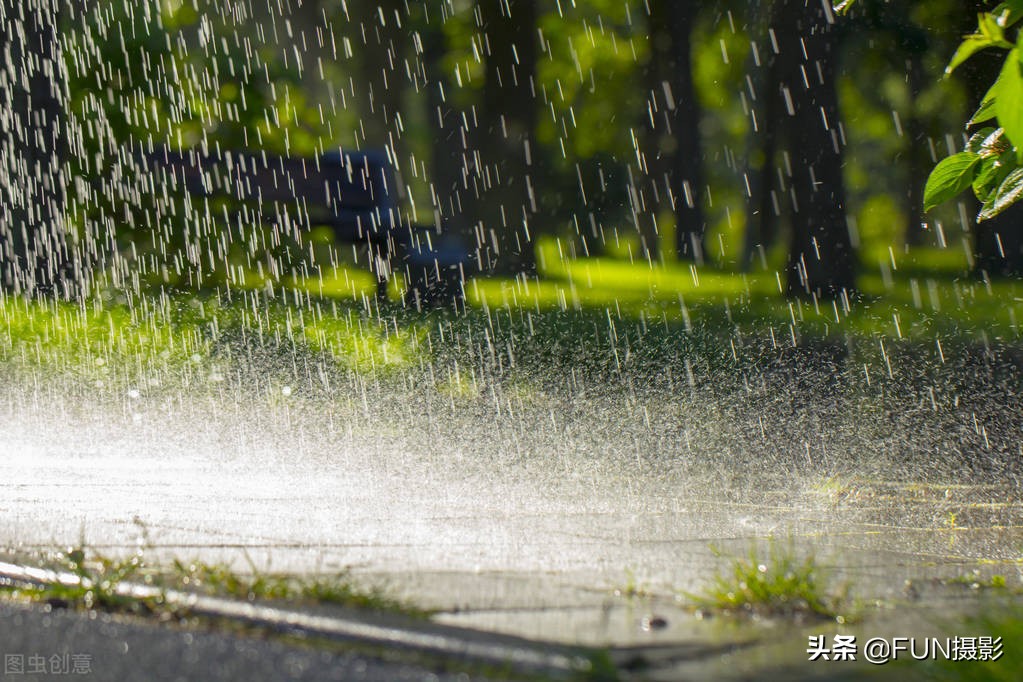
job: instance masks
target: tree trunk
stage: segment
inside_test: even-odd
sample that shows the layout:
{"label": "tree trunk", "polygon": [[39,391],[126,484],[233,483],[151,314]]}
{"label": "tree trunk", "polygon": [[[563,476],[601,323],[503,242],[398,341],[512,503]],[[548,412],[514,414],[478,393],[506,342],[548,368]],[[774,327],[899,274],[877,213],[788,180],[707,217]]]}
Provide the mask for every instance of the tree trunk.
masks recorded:
{"label": "tree trunk", "polygon": [[[702,205],[703,181],[700,128],[701,110],[694,87],[691,37],[700,7],[694,0],[652,0],[649,5],[650,61],[647,70],[647,85],[648,91],[646,172],[652,185],[652,194],[665,198],[672,203],[675,220],[675,245],[678,259],[701,262],[704,250],[705,219]],[[649,235],[649,226],[656,225],[657,203],[650,218],[640,223],[648,254],[655,258],[657,254],[656,235]]]}
{"label": "tree trunk", "polygon": [[401,111],[407,82],[403,61],[410,42],[404,25],[408,20],[403,0],[377,0],[372,3],[363,2],[349,3],[354,32],[353,39],[365,38],[364,44],[360,39],[359,58],[361,91],[358,98],[365,137],[362,143],[369,147],[387,146],[397,157],[401,132],[397,117]]}
{"label": "tree trunk", "polygon": [[[754,43],[747,64],[748,85],[746,94],[750,111],[749,129],[745,155],[746,223],[744,233],[742,265],[744,272],[750,268],[758,251],[764,252],[773,245],[777,237],[778,217],[774,194],[779,129],[778,116],[779,111],[777,73],[770,67],[772,50],[770,41],[764,40]],[[752,8],[750,20],[756,31],[766,31],[767,21],[765,8],[756,3]]]}
{"label": "tree trunk", "polygon": [[845,193],[842,169],[843,149],[836,84],[837,47],[833,17],[828,7],[803,0],[778,0],[772,8],[771,26],[778,48],[771,66],[780,89],[772,95],[779,98],[779,122],[789,152],[785,170],[788,174],[791,217],[790,247],[787,267],[786,294],[791,295],[835,296],[855,288],[855,257],[845,216]]}
{"label": "tree trunk", "polygon": [[906,150],[908,169],[908,184],[905,207],[907,221],[904,233],[906,243],[911,246],[921,246],[924,242],[925,232],[923,228],[923,193],[925,181],[929,171],[928,165],[926,137],[921,119],[917,109],[917,101],[923,89],[923,53],[915,50],[907,60],[907,75],[911,99],[911,111],[906,123],[905,133],[907,140]]}
{"label": "tree trunk", "polygon": [[478,221],[474,230],[485,272],[506,276],[533,275],[536,270],[531,219],[537,209],[532,164],[536,125],[535,82],[537,51],[537,9],[535,0],[480,0],[477,6],[482,22],[482,35],[485,64],[481,127],[476,131],[481,162],[472,178]]}
{"label": "tree trunk", "polygon": [[467,142],[468,131],[462,125],[461,111],[451,100],[453,89],[443,63],[448,48],[443,29],[441,11],[439,8],[430,18],[430,25],[424,30],[422,63],[426,79],[426,114],[431,133],[430,146],[430,176],[435,226],[468,240],[472,232],[468,218],[469,203],[463,178],[467,177],[466,157],[471,155]]}
{"label": "tree trunk", "polygon": [[44,294],[59,289],[64,296],[72,294],[72,282],[64,273],[70,259],[64,219],[65,181],[64,169],[66,125],[63,67],[58,38],[58,18],[62,0],[33,0],[29,2],[3,0],[0,4],[0,132],[0,281],[0,288],[23,294]]}

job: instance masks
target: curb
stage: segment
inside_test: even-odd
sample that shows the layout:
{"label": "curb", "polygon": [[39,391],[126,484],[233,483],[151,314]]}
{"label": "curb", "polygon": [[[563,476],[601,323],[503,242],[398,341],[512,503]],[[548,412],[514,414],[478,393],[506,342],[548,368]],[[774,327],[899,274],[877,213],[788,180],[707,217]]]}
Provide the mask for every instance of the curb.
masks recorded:
{"label": "curb", "polygon": [[[400,618],[376,614],[322,615],[286,608],[203,595],[177,590],[167,590],[135,583],[118,583],[114,589],[118,596],[140,600],[158,598],[168,605],[184,608],[197,615],[232,620],[274,631],[318,637],[335,641],[356,642],[383,647],[393,647],[421,654],[454,658],[481,664],[511,667],[517,670],[561,678],[587,673],[594,669],[585,649],[572,649],[519,638],[430,623],[403,622]],[[82,577],[73,574],[0,561],[0,584],[35,586],[60,585],[72,587],[83,585]]]}

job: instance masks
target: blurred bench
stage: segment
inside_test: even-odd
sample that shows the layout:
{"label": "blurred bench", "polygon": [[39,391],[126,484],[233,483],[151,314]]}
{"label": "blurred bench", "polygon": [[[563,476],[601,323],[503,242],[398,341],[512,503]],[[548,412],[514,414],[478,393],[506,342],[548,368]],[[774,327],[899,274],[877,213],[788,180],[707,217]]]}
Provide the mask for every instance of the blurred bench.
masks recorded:
{"label": "blurred bench", "polygon": [[385,298],[392,273],[403,272],[407,283],[406,304],[418,308],[461,301],[469,255],[467,248],[453,236],[432,227],[407,224],[398,205],[399,190],[394,173],[385,153],[376,151],[332,152],[312,157],[286,157],[260,152],[173,150],[163,148],[146,155],[146,161],[157,182],[175,190],[181,188],[191,197],[222,198],[235,205],[235,215],[284,230],[330,227],[336,241],[368,246],[370,268],[376,277],[378,297]]}

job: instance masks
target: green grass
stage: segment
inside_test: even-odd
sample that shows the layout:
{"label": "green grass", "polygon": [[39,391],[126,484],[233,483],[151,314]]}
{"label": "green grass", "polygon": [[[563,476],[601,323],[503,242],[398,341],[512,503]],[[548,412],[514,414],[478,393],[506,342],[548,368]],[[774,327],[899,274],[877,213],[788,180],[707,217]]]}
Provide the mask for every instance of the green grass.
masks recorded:
{"label": "green grass", "polygon": [[[698,266],[675,262],[650,264],[636,257],[572,258],[570,242],[552,237],[540,237],[535,245],[541,279],[531,281],[477,278],[466,284],[469,305],[484,310],[499,308],[548,312],[611,311],[617,315],[690,328],[696,326],[726,329],[737,324],[771,325],[814,336],[858,335],[924,339],[939,337],[1019,340],[1023,312],[1023,282],[1004,280],[988,282],[971,277],[966,255],[961,247],[875,248],[864,250],[858,283],[861,295],[847,303],[824,301],[788,301],[782,295],[785,274],[774,264],[744,273],[710,264]],[[275,284],[262,277],[241,278],[234,286],[263,291],[268,285],[326,299],[360,302],[373,297],[374,281],[367,271],[339,265],[307,278],[288,276]],[[398,276],[392,283],[391,298],[399,301],[403,286]]]}
{"label": "green grass", "polygon": [[1005,575],[999,574],[994,574],[986,577],[981,575],[979,570],[975,570],[972,574],[959,576],[946,580],[946,584],[963,586],[973,590],[990,590],[1019,592],[1019,588],[1010,588],[1008,579]]}
{"label": "green grass", "polygon": [[686,595],[703,612],[732,615],[764,617],[808,617],[845,620],[844,611],[848,606],[845,595],[831,590],[825,573],[812,556],[799,559],[791,547],[783,548],[772,542],[765,556],[755,545],[746,557],[732,559],[728,570],[717,574],[702,593]]}
{"label": "green grass", "polygon": [[902,338],[962,337],[1019,339],[1023,312],[1023,282],[1008,280],[982,282],[969,276],[965,257],[960,249],[921,248],[884,251],[884,260],[862,266],[859,280],[860,296],[846,308],[843,302],[787,301],[782,295],[784,273],[757,268],[745,274],[710,266],[692,266],[684,263],[656,264],[607,258],[570,259],[564,255],[567,250],[557,240],[547,239],[537,244],[544,281],[524,284],[498,280],[475,280],[467,290],[474,305],[533,307],[537,309],[579,310],[586,308],[609,308],[636,318],[662,319],[687,326],[728,323],[757,323],[792,327],[796,332],[819,336],[848,334]]}
{"label": "green grass", "polygon": [[113,559],[96,554],[88,555],[85,549],[78,547],[69,549],[47,557],[46,565],[52,570],[69,574],[77,578],[77,583],[67,584],[57,582],[41,585],[0,584],[0,592],[15,598],[21,598],[36,602],[42,602],[54,607],[145,614],[151,613],[162,608],[163,600],[159,598],[142,599],[119,594],[118,586],[126,582],[152,582],[143,579],[147,566],[141,553],[137,553],[126,559]]}
{"label": "green grass", "polygon": [[[146,614],[179,610],[181,606],[169,603],[165,596],[169,591],[184,592],[254,601],[286,602],[290,604],[333,605],[350,608],[398,613],[423,618],[428,612],[389,596],[381,589],[359,587],[346,571],[325,575],[303,575],[263,572],[250,563],[250,572],[239,572],[224,564],[175,560],[168,566],[148,563],[142,550],[126,558],[110,558],[77,546],[46,557],[46,568],[76,577],[78,582],[71,584],[54,582],[43,585],[0,584],[0,592],[14,597],[58,607],[123,613]],[[158,596],[142,598],[122,593],[119,588],[128,583],[157,588]]]}
{"label": "green grass", "polygon": [[379,588],[365,589],[357,587],[346,572],[324,575],[299,576],[294,574],[262,572],[250,565],[250,572],[240,573],[222,564],[211,564],[199,561],[186,562],[174,560],[171,569],[161,578],[162,584],[173,585],[175,589],[194,591],[212,596],[237,598],[252,601],[285,601],[292,603],[342,606],[352,608],[403,613],[407,615],[426,616],[427,612],[388,596]]}
{"label": "green grass", "polygon": [[[921,249],[887,253],[883,266],[866,267],[860,278],[861,296],[849,301],[786,300],[781,293],[781,277],[774,271],[759,269],[746,275],[710,266],[656,265],[611,258],[568,258],[567,248],[549,237],[538,244],[543,276],[540,280],[476,279],[467,284],[468,310],[459,317],[448,311],[416,313],[399,305],[400,283],[394,285],[390,304],[374,301],[372,276],[356,268],[336,267],[306,279],[236,281],[226,290],[197,293],[154,292],[141,296],[119,291],[81,303],[40,302],[0,296],[0,373],[48,372],[92,387],[143,392],[164,385],[186,387],[226,380],[255,353],[280,365],[309,366],[324,363],[347,373],[394,376],[443,356],[455,359],[463,369],[479,365],[481,344],[492,362],[513,349],[518,363],[559,354],[567,362],[580,363],[643,357],[652,366],[660,366],[702,342],[710,358],[737,335],[761,337],[784,347],[810,339],[860,340],[859,351],[883,355],[900,341],[925,344],[936,358],[953,344],[1019,343],[1023,308],[1023,281],[980,281],[968,277],[954,250]],[[472,399],[476,379],[463,373],[437,388],[455,398]]]}
{"label": "green grass", "polygon": [[218,296],[181,294],[139,298],[131,302],[95,299],[83,304],[32,301],[11,297],[0,297],[0,366],[12,372],[46,370],[99,388],[132,386],[143,390],[165,384],[187,385],[221,380],[231,362],[230,348],[239,344],[268,348],[299,348],[331,357],[340,367],[361,373],[394,371],[418,362],[422,355],[419,327],[412,321],[399,327],[397,320],[377,317],[353,305],[319,300],[311,304],[284,290],[271,298],[265,292],[236,292],[229,301]]}
{"label": "green grass", "polygon": [[615,596],[622,597],[629,599],[638,598],[647,598],[652,596],[652,592],[645,586],[638,581],[633,571],[626,569],[626,581],[622,586],[614,589],[613,592]]}
{"label": "green grass", "polygon": [[118,368],[129,362],[149,366],[165,374],[180,374],[208,359],[210,351],[209,337],[196,320],[187,319],[176,310],[173,314],[169,311],[181,303],[164,298],[147,300],[134,307],[123,305],[105,305],[97,299],[78,305],[68,303],[31,301],[10,297],[0,297],[0,361],[7,365],[42,366],[71,372],[101,385]]}

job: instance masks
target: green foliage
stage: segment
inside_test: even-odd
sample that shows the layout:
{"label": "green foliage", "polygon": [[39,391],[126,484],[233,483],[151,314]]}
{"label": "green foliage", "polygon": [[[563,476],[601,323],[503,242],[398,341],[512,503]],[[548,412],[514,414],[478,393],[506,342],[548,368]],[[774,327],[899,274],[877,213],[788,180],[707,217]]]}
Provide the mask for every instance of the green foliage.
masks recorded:
{"label": "green foliage", "polygon": [[[966,151],[955,154],[939,162],[928,178],[924,198],[925,210],[931,210],[971,187],[983,206],[977,220],[989,220],[1023,198],[1023,176],[1017,173],[1023,163],[1023,36],[1017,28],[1023,17],[1023,0],[1007,0],[978,15],[977,30],[964,38],[944,71],[948,76],[977,53],[992,49],[1006,52],[1000,73],[982,100],[981,106],[966,124],[966,128],[995,119],[998,125],[996,130],[985,129],[980,138],[991,142],[978,148],[973,143],[979,136],[974,135]],[[851,8],[856,0],[846,0],[836,5],[836,10],[844,12]]]}
{"label": "green foliage", "polygon": [[209,6],[169,1],[137,11],[126,3],[95,3],[66,32],[63,52],[68,71],[71,189],[68,199],[68,214],[96,270],[107,273],[104,283],[121,289],[146,283],[197,288],[225,280],[231,266],[264,261],[288,262],[292,245],[261,233],[258,226],[230,226],[219,216],[225,208],[215,202],[195,202],[171,186],[151,186],[138,166],[142,152],[155,147],[191,148],[200,145],[230,149],[253,147],[279,153],[309,153],[323,146],[327,128],[319,110],[311,106],[303,89],[301,68],[271,45],[246,32]]}
{"label": "green foliage", "polygon": [[574,164],[601,154],[612,154],[626,157],[632,153],[631,139],[627,131],[639,122],[641,97],[634,86],[639,74],[639,66],[647,57],[649,49],[641,18],[629,12],[628,4],[611,0],[591,0],[591,2],[565,5],[563,12],[541,14],[540,29],[545,39],[537,69],[539,81],[544,84],[540,97],[541,114],[538,118],[537,139],[553,148],[563,147],[564,154],[552,155],[552,161],[574,171]]}
{"label": "green foliage", "polygon": [[150,613],[160,605],[161,599],[140,599],[121,593],[119,587],[123,582],[139,580],[146,565],[140,552],[126,559],[113,559],[99,555],[88,556],[83,547],[72,547],[54,556],[50,563],[53,570],[68,573],[75,578],[74,582],[55,582],[39,585],[23,586],[12,584],[0,584],[0,593],[5,592],[13,596],[46,603],[54,607],[92,609],[114,612],[126,612],[138,614]]}
{"label": "green foliage", "polygon": [[925,209],[929,210],[971,187],[983,205],[977,220],[986,220],[999,214],[1023,196],[1023,175],[1019,172],[1023,157],[1023,65],[1020,46],[1023,42],[1017,30],[1014,37],[1009,33],[1023,17],[1023,2],[1018,0],[999,3],[993,10],[978,15],[978,29],[964,39],[946,69],[946,74],[950,74],[976,53],[990,49],[1007,51],[1000,73],[967,126],[995,119],[998,125],[996,130],[986,129],[971,139],[971,144],[979,139],[983,140],[978,147],[954,155],[940,162],[931,173],[925,191]]}
{"label": "green foliage", "polygon": [[700,608],[716,612],[743,615],[772,616],[810,616],[828,619],[839,617],[845,603],[844,597],[829,592],[821,569],[811,555],[800,561],[791,547],[781,548],[773,543],[765,558],[754,545],[747,558],[732,559],[730,570],[717,575],[703,594],[690,596]]}
{"label": "green foliage", "polygon": [[981,14],[978,19],[978,31],[965,37],[963,41],[946,68],[946,74],[950,74],[959,66],[976,53],[991,47],[1006,49],[1012,49],[1014,45],[1005,38],[1004,27],[993,14]]}
{"label": "green foliage", "polygon": [[[946,581],[946,584],[963,586],[973,590],[1009,590],[1009,582],[1004,574],[995,574],[988,577],[982,577],[979,570],[975,570],[970,574],[955,577]],[[1016,587],[1012,591],[1019,591]]]}
{"label": "green foliage", "polygon": [[642,114],[643,92],[635,86],[643,78],[642,67],[648,57],[649,48],[643,20],[634,3],[599,0],[585,3],[563,4],[562,11],[541,13],[538,28],[542,38],[537,66],[538,95],[537,106],[536,155],[549,191],[540,193],[541,210],[556,223],[584,222],[590,213],[600,222],[613,224],[623,218],[628,203],[627,186],[628,165],[635,156],[634,146]]}
{"label": "green foliage", "polygon": [[972,185],[974,180],[974,169],[981,160],[980,154],[969,152],[961,152],[942,160],[935,168],[929,177],[925,189],[925,210],[929,210],[935,206],[957,195]]}
{"label": "green foliage", "polygon": [[997,215],[1016,202],[1023,196],[1023,168],[1017,167],[1010,172],[998,186],[997,190],[990,194],[993,198],[985,202],[980,215],[981,219],[987,219]]}
{"label": "green foliage", "polygon": [[[305,235],[290,241],[257,224],[227,225],[222,202],[188,201],[182,194],[153,192],[128,157],[145,145],[244,147],[307,154],[329,145],[389,146],[409,188],[416,222],[430,222],[435,199],[444,194],[429,169],[438,118],[423,102],[437,84],[429,67],[439,63],[445,73],[444,95],[466,135],[468,167],[486,121],[480,108],[487,52],[486,30],[473,2],[350,4],[260,9],[241,22],[210,0],[164,0],[138,7],[106,0],[91,4],[64,32],[72,138],[70,214],[84,246],[97,249],[89,266],[101,272],[101,288],[121,289],[150,286],[190,289],[234,285],[240,280],[275,280],[308,261]],[[637,0],[594,0],[584,3],[540,3],[537,23],[536,138],[531,148],[538,209],[536,233],[596,232],[609,242],[627,243],[638,233],[629,211],[634,202],[652,215],[670,212],[670,198],[641,182],[639,151],[651,158],[672,151],[674,140],[665,134],[661,149],[645,149],[642,139],[649,83],[647,6]],[[891,41],[864,31],[844,43],[856,49],[841,78],[851,207],[906,183],[907,145],[915,144],[917,157],[928,152],[919,142],[955,126],[963,88],[912,87],[900,65],[910,53],[920,57],[923,73],[938,73],[952,51],[948,19],[955,0],[935,0],[888,12],[886,19],[908,30]],[[744,261],[745,189],[743,176],[757,83],[745,81],[755,57],[749,45],[764,36],[757,8],[735,1],[702,7],[692,34],[693,77],[702,108],[707,256],[727,268]],[[1017,197],[1011,143],[1006,157],[984,158],[972,168],[971,188],[988,202],[984,215],[995,214]],[[1010,2],[983,20],[951,65],[980,50],[1015,51],[1017,4]],[[1020,108],[1012,105],[1018,71],[1007,70],[978,116],[996,118],[1005,140],[1015,139]],[[893,112],[920,125],[907,136],[894,135]],[[662,252],[671,256],[671,220],[658,219]],[[386,71],[388,98],[382,99],[376,81]],[[883,236],[886,240],[906,220],[900,214]],[[289,19],[270,28],[273,15]],[[442,33],[443,47],[430,48]],[[921,50],[917,32],[928,36]]]}
{"label": "green foliage", "polygon": [[163,584],[178,589],[193,591],[212,596],[237,598],[249,601],[286,601],[294,603],[325,604],[381,611],[401,612],[408,615],[427,616],[427,612],[387,596],[379,589],[366,590],[356,587],[346,572],[328,575],[299,576],[294,574],[261,572],[250,561],[250,573],[241,573],[224,564],[212,564],[200,561],[185,562],[174,560],[173,565],[163,578]]}
{"label": "green foliage", "polygon": [[[212,596],[237,598],[249,601],[285,601],[296,603],[337,605],[352,608],[397,612],[419,617],[428,616],[428,612],[390,597],[378,588],[364,589],[355,585],[348,573],[303,576],[291,574],[261,572],[250,562],[250,573],[241,573],[224,564],[211,564],[199,561],[185,562],[175,559],[170,567],[148,564],[141,549],[128,558],[118,559],[104,556],[80,546],[69,548],[49,558],[48,563],[51,569],[73,579],[28,586],[0,583],[0,593],[46,603],[56,607],[138,614],[181,610],[182,606],[168,602],[167,596],[170,591],[191,592]],[[141,596],[130,591],[131,584],[158,588],[155,596]]]}
{"label": "green foliage", "polygon": [[995,84],[993,96],[996,118],[1019,154],[1019,148],[1023,146],[1023,67],[1019,48],[1015,48],[1007,55],[1000,74]]}

